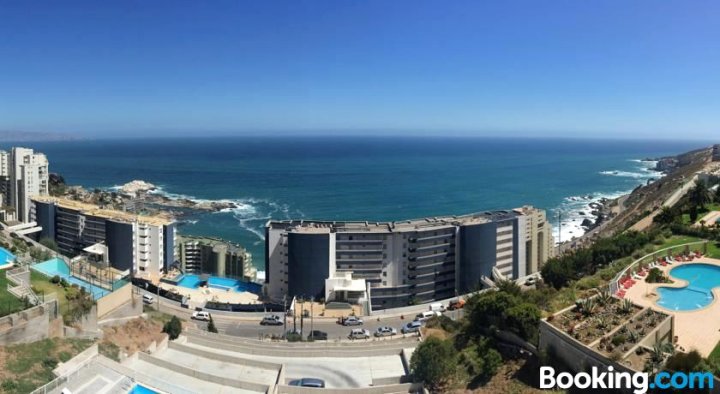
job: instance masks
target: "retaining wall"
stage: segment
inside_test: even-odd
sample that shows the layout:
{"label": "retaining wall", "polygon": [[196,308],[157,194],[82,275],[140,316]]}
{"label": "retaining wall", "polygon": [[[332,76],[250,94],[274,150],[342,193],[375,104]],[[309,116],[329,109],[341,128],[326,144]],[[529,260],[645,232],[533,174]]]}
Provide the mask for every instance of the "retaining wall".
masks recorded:
{"label": "retaining wall", "polygon": [[21,343],[26,343],[38,341],[47,338],[58,336],[57,323],[58,318],[57,301],[53,300],[41,305],[13,314],[0,318],[0,346],[4,346]]}

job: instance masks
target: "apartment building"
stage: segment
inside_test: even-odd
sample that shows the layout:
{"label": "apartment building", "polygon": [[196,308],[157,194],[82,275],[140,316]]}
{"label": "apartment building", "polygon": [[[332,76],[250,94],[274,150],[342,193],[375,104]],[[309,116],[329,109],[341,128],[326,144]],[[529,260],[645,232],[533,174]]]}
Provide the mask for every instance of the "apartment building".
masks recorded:
{"label": "apartment building", "polygon": [[241,246],[221,239],[206,237],[178,236],[177,241],[177,253],[183,272],[235,278],[253,282],[257,280],[257,270],[253,267],[251,254]]}
{"label": "apartment building", "polygon": [[107,258],[109,265],[121,271],[130,270],[135,276],[155,278],[174,262],[174,248],[176,236],[175,222],[171,219],[161,216],[142,216],[120,211],[106,209],[93,205],[62,198],[47,197],[33,197],[30,218],[43,228],[35,236],[39,239],[46,237],[55,240],[61,253],[71,257],[83,254],[85,249],[96,244],[103,244],[107,249]]}
{"label": "apartment building", "polygon": [[476,289],[483,277],[515,279],[536,272],[552,252],[552,231],[543,211],[530,207],[525,207],[513,210],[486,212],[461,216],[439,217],[392,222],[378,222],[269,221],[266,226],[266,280],[268,297],[280,300],[284,295],[333,299],[348,297],[348,292],[341,288],[332,288],[338,283],[349,283],[344,278],[352,279],[352,290],[357,293],[364,283],[365,295],[355,294],[354,299],[366,297],[370,299],[372,309],[382,309],[449,298]]}
{"label": "apartment building", "polygon": [[48,161],[45,155],[41,153],[35,153],[32,149],[15,147],[10,152],[0,151],[0,192],[2,196],[2,205],[13,208],[17,220],[24,222],[30,221],[29,214],[31,203],[30,199],[34,196],[44,196],[49,194],[49,168]]}

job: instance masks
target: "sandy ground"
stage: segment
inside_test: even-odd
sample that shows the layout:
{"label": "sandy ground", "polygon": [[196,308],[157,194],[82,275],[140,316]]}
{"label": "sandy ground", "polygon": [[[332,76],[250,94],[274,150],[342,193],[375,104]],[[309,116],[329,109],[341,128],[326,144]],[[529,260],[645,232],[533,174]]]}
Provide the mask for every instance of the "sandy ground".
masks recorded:
{"label": "sandy ground", "polygon": [[[625,298],[631,300],[638,305],[651,307],[651,308],[674,316],[674,324],[675,334],[678,338],[677,344],[686,351],[696,349],[706,358],[720,341],[720,302],[720,288],[713,289],[714,301],[708,306],[702,309],[693,311],[675,311],[666,309],[655,304],[658,298],[655,289],[660,286],[671,287],[685,287],[687,282],[669,276],[675,282],[671,284],[650,284],[643,281],[637,283],[627,290]],[[667,275],[672,268],[676,266],[697,263],[706,263],[720,266],[720,260],[703,257],[692,262],[678,263],[659,268]]]}
{"label": "sandy ground", "polygon": [[139,318],[130,321],[122,325],[103,328],[103,342],[108,342],[116,345],[124,352],[129,355],[133,354],[138,351],[145,351],[153,341],[160,341],[166,336],[162,332],[162,325],[156,321]]}
{"label": "sandy ground", "polygon": [[701,221],[706,226],[711,226],[716,224],[720,218],[720,211],[711,211],[699,220],[698,221],[695,225],[696,227],[700,227],[702,226]]}

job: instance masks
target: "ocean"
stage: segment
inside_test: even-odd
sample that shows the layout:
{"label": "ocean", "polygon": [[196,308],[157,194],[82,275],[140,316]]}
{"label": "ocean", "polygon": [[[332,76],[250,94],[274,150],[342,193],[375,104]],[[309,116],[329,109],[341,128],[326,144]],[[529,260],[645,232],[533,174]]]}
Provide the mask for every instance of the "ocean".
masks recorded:
{"label": "ocean", "polygon": [[[562,212],[563,240],[583,234],[580,224],[590,211],[588,204],[599,199],[616,197],[661,175],[652,169],[655,163],[643,159],[676,154],[707,145],[696,141],[611,141],[599,140],[407,137],[253,137],[111,140],[21,143],[47,154],[51,171],[61,174],[68,184],[108,189],[139,178],[157,185],[159,193],[201,200],[233,200],[239,205],[237,209],[214,213],[201,213],[185,218],[177,230],[182,234],[219,236],[242,244],[250,251],[259,270],[264,270],[264,225],[270,219],[304,219],[385,221],[432,216],[459,214],[532,205],[548,210],[557,234],[557,214]],[[6,143],[2,148],[9,149],[13,144]]]}

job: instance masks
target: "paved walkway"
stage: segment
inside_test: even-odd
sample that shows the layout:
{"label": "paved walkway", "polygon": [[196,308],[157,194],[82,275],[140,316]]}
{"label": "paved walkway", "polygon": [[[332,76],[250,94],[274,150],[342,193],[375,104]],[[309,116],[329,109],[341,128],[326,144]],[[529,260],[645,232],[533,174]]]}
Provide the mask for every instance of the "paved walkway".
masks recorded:
{"label": "paved walkway", "polygon": [[714,301],[708,307],[693,311],[675,311],[666,309],[657,305],[658,296],[655,289],[660,286],[671,287],[685,287],[687,282],[672,277],[668,272],[676,266],[697,263],[706,263],[720,266],[720,260],[703,257],[692,262],[678,263],[659,268],[676,283],[670,284],[650,284],[640,280],[626,292],[626,298],[641,306],[648,306],[652,308],[674,316],[674,326],[675,334],[678,338],[678,345],[687,351],[694,349],[699,351],[706,358],[720,341],[720,303],[720,288],[713,289]]}

